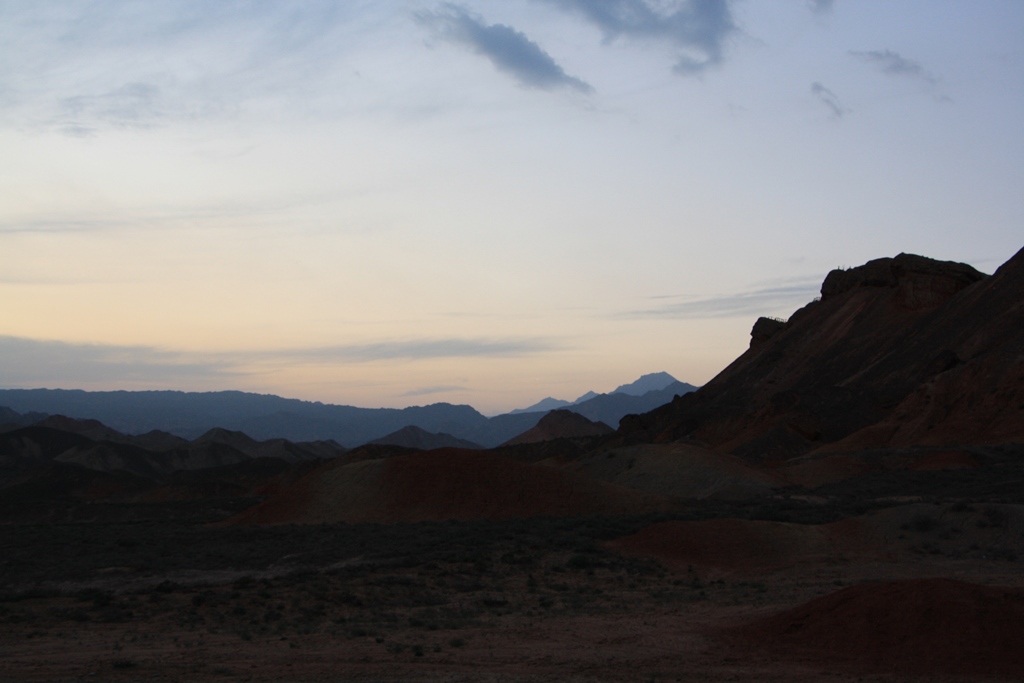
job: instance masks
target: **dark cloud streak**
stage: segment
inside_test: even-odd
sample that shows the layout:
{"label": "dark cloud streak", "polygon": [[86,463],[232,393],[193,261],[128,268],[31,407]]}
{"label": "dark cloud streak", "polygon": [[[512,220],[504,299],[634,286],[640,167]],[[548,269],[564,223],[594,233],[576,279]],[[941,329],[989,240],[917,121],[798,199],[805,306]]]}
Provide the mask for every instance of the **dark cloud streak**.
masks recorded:
{"label": "dark cloud streak", "polygon": [[811,93],[821,102],[830,109],[835,118],[840,118],[850,111],[844,107],[837,96],[830,90],[819,82],[814,82],[811,86]]}
{"label": "dark cloud streak", "polygon": [[609,42],[621,37],[645,41],[656,41],[669,44],[681,52],[672,71],[680,75],[697,75],[723,62],[725,42],[736,29],[727,0],[685,0],[670,5],[672,9],[666,10],[657,4],[641,0],[543,0],[549,3],[581,15],[599,28]]}
{"label": "dark cloud streak", "polygon": [[491,61],[496,68],[512,76],[524,86],[546,90],[566,88],[584,93],[591,93],[594,89],[582,80],[568,75],[557,62],[536,43],[532,41],[524,34],[504,24],[487,25],[478,17],[468,12],[465,8],[452,4],[446,4],[440,12],[425,12],[415,15],[421,23],[432,28],[438,36],[450,42],[466,46]]}

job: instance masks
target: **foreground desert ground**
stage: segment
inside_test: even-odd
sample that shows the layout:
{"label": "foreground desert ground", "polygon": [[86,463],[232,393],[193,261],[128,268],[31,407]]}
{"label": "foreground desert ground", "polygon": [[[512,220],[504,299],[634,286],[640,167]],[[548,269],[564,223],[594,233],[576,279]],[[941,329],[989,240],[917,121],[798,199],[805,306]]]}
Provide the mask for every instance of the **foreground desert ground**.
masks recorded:
{"label": "foreground desert ground", "polygon": [[1024,668],[1024,650],[1014,648],[1024,631],[1024,506],[998,503],[840,500],[804,501],[780,497],[755,503],[694,502],[686,509],[655,515],[342,525],[222,526],[207,524],[230,513],[175,504],[80,508],[64,523],[2,525],[4,591],[0,605],[0,679],[7,681],[121,680],[212,681],[644,681],[753,680],[804,681],[1018,680]]}

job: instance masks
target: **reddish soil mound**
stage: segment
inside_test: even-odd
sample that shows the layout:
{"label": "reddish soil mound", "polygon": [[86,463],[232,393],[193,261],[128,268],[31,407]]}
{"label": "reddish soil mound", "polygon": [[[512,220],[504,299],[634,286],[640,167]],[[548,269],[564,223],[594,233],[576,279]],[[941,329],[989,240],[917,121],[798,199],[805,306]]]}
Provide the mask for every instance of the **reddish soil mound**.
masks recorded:
{"label": "reddish soil mound", "polygon": [[957,469],[976,469],[978,465],[977,459],[969,453],[961,450],[942,450],[922,455],[911,464],[910,469],[921,471]]}
{"label": "reddish soil mound", "polygon": [[677,570],[691,568],[710,575],[753,574],[776,570],[804,561],[822,558],[831,551],[831,543],[828,530],[824,527],[734,519],[718,519],[699,522],[664,522],[647,527],[633,535],[614,540],[607,545],[612,549],[627,554],[656,558],[668,567]]}
{"label": "reddish soil mound", "polygon": [[1024,590],[990,587],[944,579],[925,579],[865,584],[844,589],[773,616],[724,632],[727,639],[742,647],[769,649],[774,657],[844,664],[856,669],[919,675],[937,674],[1019,676],[1024,672]]}
{"label": "reddish soil mound", "polygon": [[666,498],[598,482],[550,467],[523,463],[484,452],[453,449],[440,449],[435,451],[398,455],[384,459],[328,464],[317,469],[277,495],[234,518],[233,523],[276,524],[280,523],[397,522],[450,519],[502,519],[538,516],[565,516],[603,514],[625,514],[665,509]]}
{"label": "reddish soil mound", "polygon": [[643,444],[616,449],[595,451],[566,464],[565,469],[600,481],[677,498],[718,499],[741,500],[769,495],[773,489],[783,483],[780,478],[760,468],[752,466],[739,458],[689,444]]}

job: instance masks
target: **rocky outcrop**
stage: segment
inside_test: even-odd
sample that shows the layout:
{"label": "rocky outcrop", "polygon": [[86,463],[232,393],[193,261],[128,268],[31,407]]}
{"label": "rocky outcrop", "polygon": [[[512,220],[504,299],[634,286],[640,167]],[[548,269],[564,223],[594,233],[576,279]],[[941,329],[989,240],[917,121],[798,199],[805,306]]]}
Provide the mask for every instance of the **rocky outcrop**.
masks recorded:
{"label": "rocky outcrop", "polygon": [[764,317],[760,317],[755,323],[752,329],[751,334],[750,349],[757,346],[771,338],[780,331],[785,328],[786,322],[776,318]]}
{"label": "rocky outcrop", "polygon": [[847,292],[857,287],[879,287],[894,288],[898,290],[897,300],[905,308],[914,309],[937,305],[949,299],[952,295],[986,276],[967,264],[936,260],[916,255],[902,253],[893,258],[876,259],[856,268],[832,270],[826,277],[821,288],[822,299],[827,299]]}
{"label": "rocky outcrop", "polygon": [[862,267],[830,272],[822,287],[822,297],[794,313],[784,326],[758,321],[750,348],[704,387],[648,414],[624,418],[619,433],[626,442],[687,440],[755,461],[789,458],[814,452],[876,448],[1020,443],[1024,438],[1024,254],[1023,249],[990,277],[969,266],[905,254],[869,262]]}

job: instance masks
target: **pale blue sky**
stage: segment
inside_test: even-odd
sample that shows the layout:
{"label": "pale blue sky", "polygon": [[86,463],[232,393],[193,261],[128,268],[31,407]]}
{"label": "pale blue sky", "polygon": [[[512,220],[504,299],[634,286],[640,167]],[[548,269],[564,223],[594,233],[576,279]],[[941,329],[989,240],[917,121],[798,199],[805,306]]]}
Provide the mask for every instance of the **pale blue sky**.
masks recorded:
{"label": "pale blue sky", "polygon": [[812,298],[828,270],[903,251],[968,262],[989,273],[1022,246],[1024,231],[1024,3],[1016,1],[792,0],[410,2],[0,1],[0,383],[7,387],[239,389],[363,406],[399,406],[444,400],[498,413],[549,396],[572,398],[663,370],[694,384],[704,383],[742,352],[757,315],[786,316]]}

